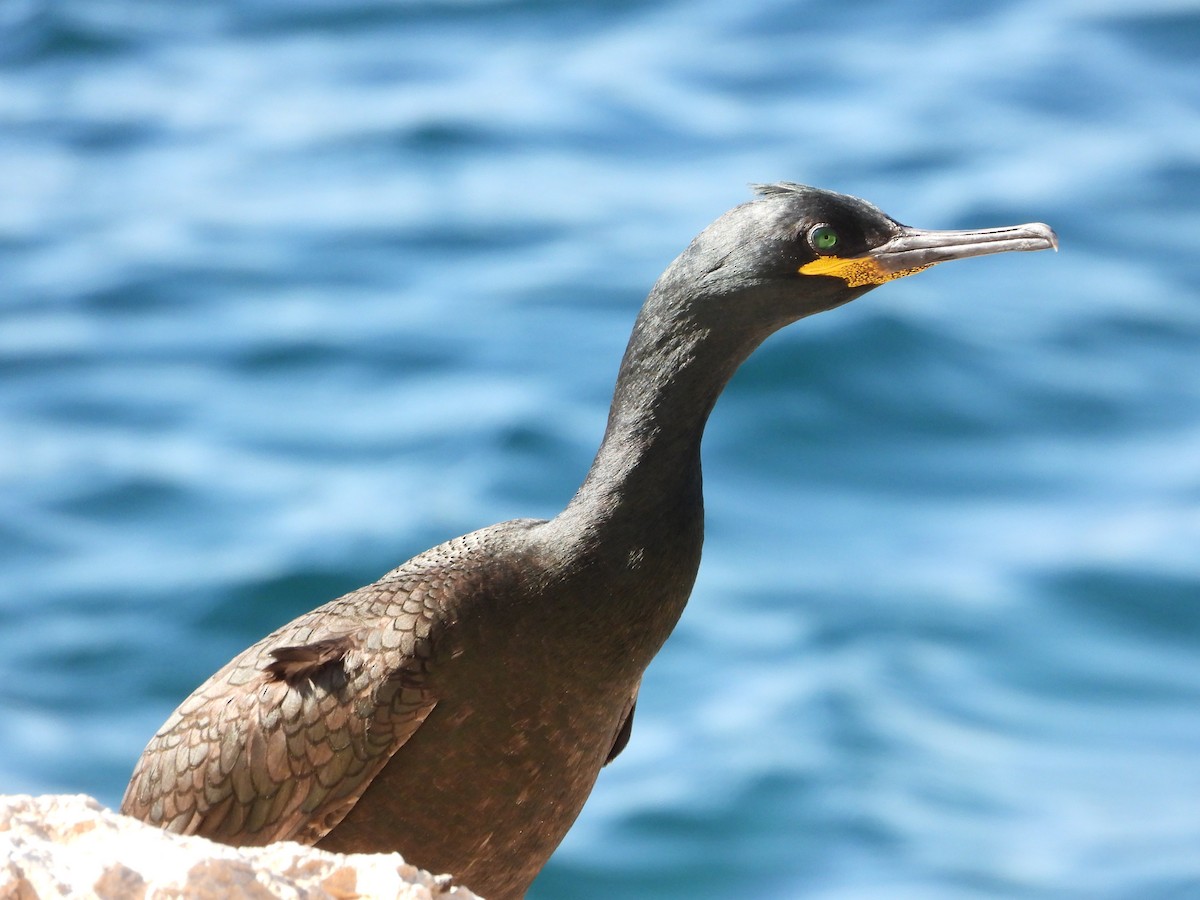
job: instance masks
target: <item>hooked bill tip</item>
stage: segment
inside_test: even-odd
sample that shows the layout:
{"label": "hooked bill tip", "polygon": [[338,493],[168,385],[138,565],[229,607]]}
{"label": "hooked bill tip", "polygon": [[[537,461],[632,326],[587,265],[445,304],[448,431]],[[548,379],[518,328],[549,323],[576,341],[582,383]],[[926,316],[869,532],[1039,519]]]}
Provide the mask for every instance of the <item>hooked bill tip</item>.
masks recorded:
{"label": "hooked bill tip", "polygon": [[1039,239],[1045,241],[1045,247],[1030,247],[1030,250],[1050,250],[1058,252],[1058,237],[1054,229],[1044,222],[1029,222],[1016,227],[1012,230],[1020,230],[1035,242]]}
{"label": "hooked bill tip", "polygon": [[1052,249],[1057,252],[1059,248],[1059,241],[1057,235],[1053,229],[1044,223],[1038,222],[1033,223],[1029,223],[1019,227],[1028,231],[1046,241],[1046,249]]}

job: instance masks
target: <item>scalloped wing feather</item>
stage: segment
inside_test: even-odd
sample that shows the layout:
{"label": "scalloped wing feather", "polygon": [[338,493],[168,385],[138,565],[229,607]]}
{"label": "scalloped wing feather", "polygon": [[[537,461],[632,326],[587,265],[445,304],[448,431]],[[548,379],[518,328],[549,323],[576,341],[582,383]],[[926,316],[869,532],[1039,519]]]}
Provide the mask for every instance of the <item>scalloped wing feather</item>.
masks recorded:
{"label": "scalloped wing feather", "polygon": [[[240,654],[184,701],[153,738],[136,765],[121,811],[174,832],[201,835],[230,844],[259,845],[285,840],[314,843],[342,820],[375,776],[424,721],[436,704],[425,678],[434,633],[434,614],[422,589],[394,582],[372,585],[307,614]],[[370,628],[362,627],[363,611],[378,613]]]}

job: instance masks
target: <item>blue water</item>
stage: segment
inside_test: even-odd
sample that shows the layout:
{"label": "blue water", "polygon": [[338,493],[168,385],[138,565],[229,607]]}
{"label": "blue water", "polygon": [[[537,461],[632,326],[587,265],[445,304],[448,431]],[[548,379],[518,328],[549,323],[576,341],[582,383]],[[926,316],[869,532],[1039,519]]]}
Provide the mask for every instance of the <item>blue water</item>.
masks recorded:
{"label": "blue water", "polygon": [[705,443],[708,532],[705,560],[688,613],[646,677],[631,746],[611,768],[532,895],[538,899],[632,897],[1184,898],[1200,894],[1200,3],[1090,0],[924,4],[781,2],[385,2],[381,0],[4,0],[0,19],[0,792],[86,791],[116,805],[137,753],[172,708],[209,673],[266,631],[446,538],[508,517],[554,515],[579,483],[602,432],[613,375],[637,306],[659,272],[702,226],[748,195],[747,182],[791,179],[862,195],[910,224],[943,229],[1042,220],[1059,230],[1062,252],[987,258],[941,267],[777,334],[739,373],[715,411]]}

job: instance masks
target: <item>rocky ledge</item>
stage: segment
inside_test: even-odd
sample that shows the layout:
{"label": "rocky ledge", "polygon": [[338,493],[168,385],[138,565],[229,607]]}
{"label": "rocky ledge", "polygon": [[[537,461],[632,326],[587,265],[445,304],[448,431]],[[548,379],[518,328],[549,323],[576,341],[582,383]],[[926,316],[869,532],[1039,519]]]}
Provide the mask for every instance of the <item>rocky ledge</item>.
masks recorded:
{"label": "rocky ledge", "polygon": [[386,898],[390,900],[471,900],[477,896],[464,887],[454,886],[449,876],[436,876],[405,863],[398,854],[336,854],[289,842],[254,848],[234,848],[200,838],[170,834],[106,809],[93,799],[84,795],[0,796],[0,897],[4,900],[48,900],[52,898],[94,897],[100,900],[161,900],[183,898],[232,900]]}

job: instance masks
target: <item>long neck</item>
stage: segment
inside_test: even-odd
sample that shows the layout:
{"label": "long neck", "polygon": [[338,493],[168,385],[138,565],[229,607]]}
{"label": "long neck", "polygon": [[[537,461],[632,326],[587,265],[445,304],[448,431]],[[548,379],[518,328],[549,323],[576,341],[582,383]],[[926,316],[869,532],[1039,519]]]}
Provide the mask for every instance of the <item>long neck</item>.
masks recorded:
{"label": "long neck", "polygon": [[705,425],[716,400],[735,370],[766,335],[724,325],[702,324],[689,315],[681,300],[665,278],[652,292],[637,321],[620,368],[605,436],[585,481],[560,519],[595,535],[627,545],[653,545],[680,528],[694,533],[697,555],[702,523],[700,444]]}

